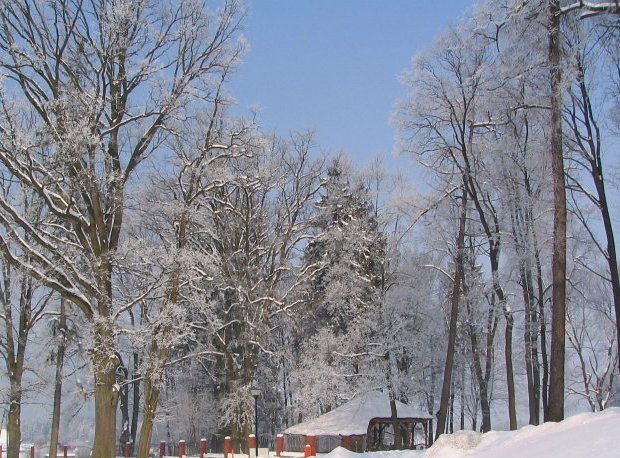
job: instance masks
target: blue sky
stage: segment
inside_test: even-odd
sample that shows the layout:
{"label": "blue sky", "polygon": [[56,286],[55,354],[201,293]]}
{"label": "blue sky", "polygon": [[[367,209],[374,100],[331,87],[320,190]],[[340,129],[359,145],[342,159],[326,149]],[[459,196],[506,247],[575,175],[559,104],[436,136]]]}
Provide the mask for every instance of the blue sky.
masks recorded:
{"label": "blue sky", "polygon": [[315,130],[318,143],[324,151],[349,153],[359,165],[366,164],[376,153],[384,153],[388,158],[393,154],[394,129],[387,125],[395,102],[406,93],[398,78],[399,74],[410,66],[411,58],[430,45],[439,33],[462,16],[463,12],[473,4],[473,0],[254,0],[249,2],[244,34],[250,43],[251,49],[229,87],[242,110],[252,106],[260,106],[259,122],[264,131],[274,131],[284,135],[291,131]]}

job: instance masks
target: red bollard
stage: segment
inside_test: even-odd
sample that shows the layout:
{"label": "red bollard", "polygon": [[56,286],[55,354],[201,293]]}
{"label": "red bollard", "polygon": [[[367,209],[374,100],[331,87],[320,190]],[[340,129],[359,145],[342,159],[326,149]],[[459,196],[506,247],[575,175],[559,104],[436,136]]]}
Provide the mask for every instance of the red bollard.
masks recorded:
{"label": "red bollard", "polygon": [[284,450],[284,435],[282,434],[278,434],[276,438],[276,456],[279,457],[281,456]]}
{"label": "red bollard", "polygon": [[180,440],[179,443],[178,452],[178,456],[179,458],[183,458],[185,455],[185,442],[184,440]]}
{"label": "red bollard", "polygon": [[306,444],[311,446],[311,456],[316,456],[316,436],[312,435],[307,435],[306,438]]}
{"label": "red bollard", "polygon": [[204,457],[207,452],[207,440],[206,438],[202,438],[200,441],[200,458],[204,458]]}
{"label": "red bollard", "polygon": [[65,445],[63,447],[63,456],[64,458],[68,458],[68,447],[69,446]]}
{"label": "red bollard", "polygon": [[132,443],[130,442],[126,442],[124,448],[124,457],[126,458],[130,458],[132,454]]}
{"label": "red bollard", "polygon": [[312,449],[310,445],[308,444],[306,444],[304,448],[304,457],[307,458],[311,457],[312,455]]}
{"label": "red bollard", "polygon": [[33,458],[35,457],[35,447],[33,446],[31,446],[30,451],[30,457]]}
{"label": "red bollard", "polygon": [[2,458],[2,454],[3,450],[1,444],[0,446],[0,458]]}
{"label": "red bollard", "polygon": [[229,454],[232,454],[232,440],[230,436],[226,436],[224,439],[224,458],[229,458]]}
{"label": "red bollard", "polygon": [[166,446],[166,442],[164,441],[160,441],[159,446],[159,454],[160,458],[164,458],[165,454]]}
{"label": "red bollard", "polygon": [[341,443],[342,447],[348,450],[351,450],[351,436],[347,435],[345,435],[341,437]]}
{"label": "red bollard", "polygon": [[248,437],[248,454],[251,458],[253,451],[255,454],[257,444],[256,443],[256,437],[254,434],[250,434]]}

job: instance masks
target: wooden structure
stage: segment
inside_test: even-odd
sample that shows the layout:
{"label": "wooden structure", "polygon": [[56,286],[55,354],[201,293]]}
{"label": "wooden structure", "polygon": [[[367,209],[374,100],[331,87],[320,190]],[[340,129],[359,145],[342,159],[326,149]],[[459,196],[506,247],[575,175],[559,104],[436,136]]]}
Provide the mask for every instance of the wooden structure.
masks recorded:
{"label": "wooden structure", "polygon": [[[433,417],[417,408],[397,401],[397,419],[392,419],[388,394],[378,391],[372,391],[363,394],[319,417],[293,426],[284,431],[284,450],[292,452],[303,452],[310,438],[316,453],[327,453],[339,446],[357,452],[398,449],[424,449],[432,444],[433,428]],[[400,447],[395,443],[394,426],[396,422],[400,435]]]}
{"label": "wooden structure", "polygon": [[[428,418],[399,418],[395,421],[389,417],[378,417],[370,420],[366,436],[366,451],[377,451],[399,449],[410,449],[415,450],[428,448],[432,443],[432,420]],[[395,423],[400,433],[400,445],[395,443],[397,438],[394,432]]]}

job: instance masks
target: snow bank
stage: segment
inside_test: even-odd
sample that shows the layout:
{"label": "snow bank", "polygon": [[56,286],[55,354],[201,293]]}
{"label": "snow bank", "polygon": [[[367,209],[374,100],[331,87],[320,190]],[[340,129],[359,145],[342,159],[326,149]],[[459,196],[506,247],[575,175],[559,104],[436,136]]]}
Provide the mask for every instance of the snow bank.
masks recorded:
{"label": "snow bank", "polygon": [[508,458],[537,457],[554,458],[581,458],[590,456],[598,458],[620,458],[620,448],[617,434],[620,429],[620,408],[613,408],[597,413],[586,413],[573,416],[559,423],[546,423],[540,426],[527,426],[517,431],[511,432],[503,432],[495,431],[482,435],[479,444],[468,452],[458,455],[426,455],[446,458],[453,458],[474,456],[478,458],[491,458],[495,457]]}
{"label": "snow bank", "polygon": [[464,456],[464,453],[473,449],[478,446],[484,434],[472,431],[458,431],[457,433],[442,435],[426,453],[424,458],[448,458]]}
{"label": "snow bank", "polygon": [[484,434],[468,431],[461,431],[454,434],[444,435],[427,451],[378,452],[362,454],[357,454],[341,448],[336,449],[322,458],[482,458],[588,458],[620,458],[620,408],[610,408],[602,412],[575,415],[559,423],[546,423],[540,426],[526,426],[517,431],[494,431]]}

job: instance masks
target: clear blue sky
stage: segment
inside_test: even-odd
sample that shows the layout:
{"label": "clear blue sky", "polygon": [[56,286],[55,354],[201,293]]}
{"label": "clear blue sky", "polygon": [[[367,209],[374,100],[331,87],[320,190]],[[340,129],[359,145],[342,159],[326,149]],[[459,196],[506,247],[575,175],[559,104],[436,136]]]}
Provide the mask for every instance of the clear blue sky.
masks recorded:
{"label": "clear blue sky", "polygon": [[330,152],[344,151],[356,159],[357,164],[366,164],[377,152],[392,157],[395,130],[387,125],[396,100],[404,96],[405,91],[398,79],[399,74],[410,66],[411,58],[431,44],[436,36],[450,24],[455,23],[474,0],[251,0],[249,4],[244,33],[250,43],[251,49],[229,87],[242,110],[256,104],[260,109],[259,122],[264,130],[286,134],[291,130],[316,129],[316,138],[323,150]]}

